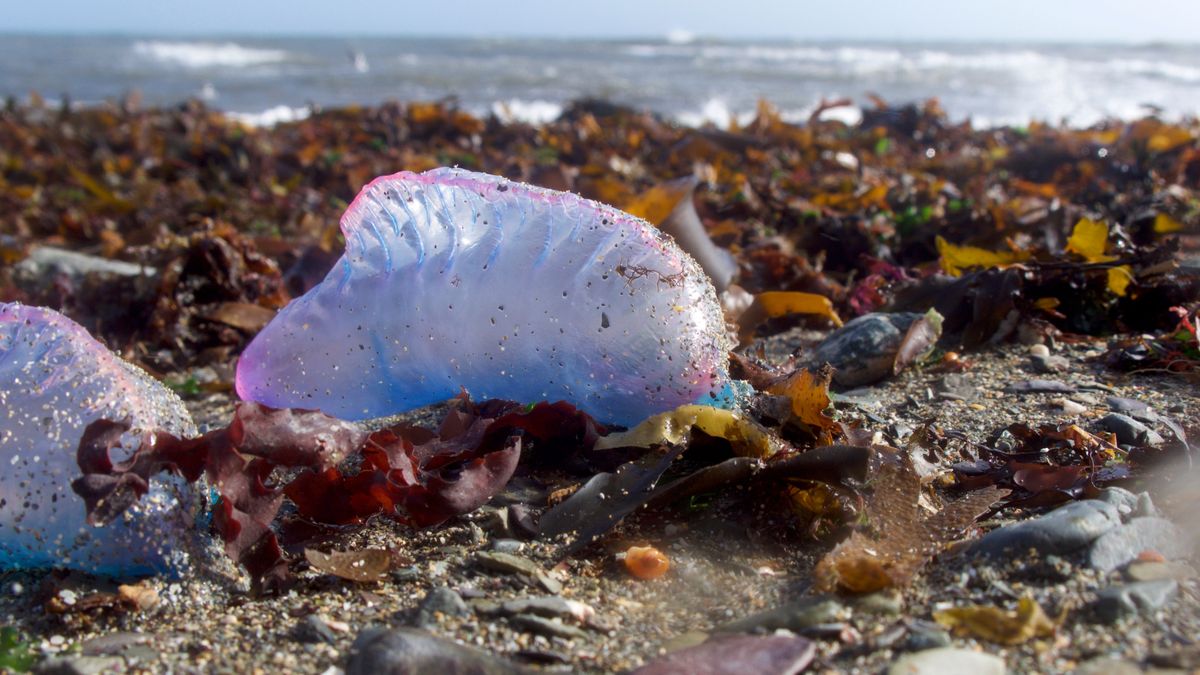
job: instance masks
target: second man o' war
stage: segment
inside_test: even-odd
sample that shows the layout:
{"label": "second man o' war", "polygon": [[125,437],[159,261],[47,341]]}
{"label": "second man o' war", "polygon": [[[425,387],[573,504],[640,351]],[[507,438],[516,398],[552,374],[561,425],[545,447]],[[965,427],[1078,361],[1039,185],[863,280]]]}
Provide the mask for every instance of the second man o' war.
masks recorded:
{"label": "second man o' war", "polygon": [[116,356],[70,319],[52,310],[15,304],[0,304],[0,459],[5,469],[0,475],[0,569],[64,568],[99,574],[122,576],[177,572],[186,566],[197,533],[193,509],[198,503],[183,481],[163,474],[151,481],[149,494],[114,520],[99,528],[88,524],[85,503],[70,485],[80,474],[76,451],[85,427],[99,419],[130,423],[130,429],[110,455],[113,461],[123,460],[137,448],[142,432],[159,429],[181,437],[195,434],[195,426],[179,398],[149,375]]}
{"label": "second man o' war", "polygon": [[600,420],[628,425],[681,404],[713,402],[729,384],[725,365],[730,344],[714,287],[694,260],[651,224],[605,205],[575,195],[512,182],[496,176],[444,168],[420,174],[405,172],[379,178],[363,189],[340,220],[347,251],[321,284],[287,306],[248,346],[237,365],[237,391],[242,398],[277,407],[315,408],[347,420],[381,417],[444,400],[466,389],[472,396],[522,401],[566,400]]}

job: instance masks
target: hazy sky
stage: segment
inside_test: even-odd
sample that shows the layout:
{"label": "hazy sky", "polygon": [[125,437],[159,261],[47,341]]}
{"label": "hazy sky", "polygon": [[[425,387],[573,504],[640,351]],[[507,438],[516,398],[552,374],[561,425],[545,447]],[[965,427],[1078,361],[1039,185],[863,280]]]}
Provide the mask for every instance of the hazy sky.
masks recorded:
{"label": "hazy sky", "polygon": [[8,0],[0,14],[0,32],[86,32],[150,34],[354,35],[591,36],[608,37],[662,35],[673,29],[720,37],[844,38],[1151,42],[1200,42],[1200,0],[821,0],[342,0],[333,2],[258,0]]}

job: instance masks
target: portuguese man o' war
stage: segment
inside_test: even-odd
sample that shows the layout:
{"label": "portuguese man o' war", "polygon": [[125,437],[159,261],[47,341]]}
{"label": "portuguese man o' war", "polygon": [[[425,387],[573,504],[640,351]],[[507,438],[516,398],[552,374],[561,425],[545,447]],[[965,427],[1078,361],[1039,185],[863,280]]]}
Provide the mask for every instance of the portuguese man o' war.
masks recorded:
{"label": "portuguese man o' war", "polygon": [[87,524],[85,502],[71,489],[72,480],[80,476],[76,450],[85,427],[99,419],[130,422],[131,427],[110,455],[114,462],[126,459],[138,445],[142,431],[161,429],[179,437],[195,435],[195,427],[178,397],[144,372],[114,355],[74,322],[55,311],[15,304],[0,304],[0,480],[0,569],[65,568],[106,575],[127,576],[180,571],[187,563],[191,541],[195,541],[195,500],[181,480],[164,474],[151,480],[149,493],[120,516],[100,528]]}
{"label": "portuguese man o' war", "polygon": [[450,398],[465,389],[475,398],[500,398],[524,402],[566,400],[602,421],[629,425],[682,404],[711,402],[728,390],[727,353],[731,346],[715,291],[701,267],[668,237],[643,220],[594,201],[485,174],[445,168],[419,174],[404,172],[376,179],[361,191],[340,220],[347,250],[322,283],[284,308],[243,352],[236,371],[239,396],[274,407],[316,408],[347,420],[382,417]]}

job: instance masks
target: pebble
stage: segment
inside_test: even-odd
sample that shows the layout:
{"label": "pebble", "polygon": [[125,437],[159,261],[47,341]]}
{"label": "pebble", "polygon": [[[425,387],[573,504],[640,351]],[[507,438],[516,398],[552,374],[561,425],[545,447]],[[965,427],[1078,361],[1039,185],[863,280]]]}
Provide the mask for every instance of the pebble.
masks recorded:
{"label": "pebble", "polygon": [[918,620],[913,622],[904,645],[905,651],[921,651],[952,646],[952,638],[948,632],[932,622]]}
{"label": "pebble", "polygon": [[866,614],[888,617],[899,616],[903,610],[903,599],[898,593],[876,592],[856,598],[852,606],[854,611]]}
{"label": "pebble", "polygon": [[973,675],[1002,675],[1006,672],[1004,660],[994,655],[960,648],[944,647],[920,651],[900,657],[887,670],[888,675],[944,675],[948,673],[969,673]]}
{"label": "pebble", "polygon": [[1039,373],[1048,374],[1066,371],[1070,366],[1070,362],[1065,357],[1054,355],[1049,355],[1043,356],[1033,355],[1030,360],[1034,370]]}
{"label": "pebble", "polygon": [[298,622],[293,630],[293,637],[300,642],[314,644],[319,643],[334,644],[338,638],[323,618],[315,614],[310,614]]}
{"label": "pebble", "polygon": [[842,604],[832,598],[822,597],[810,597],[778,608],[761,612],[727,624],[717,629],[720,632],[752,632],[756,630],[772,631],[782,629],[798,632],[810,627],[835,621],[843,609]]}
{"label": "pebble", "polygon": [[140,633],[121,631],[86,640],[80,644],[81,653],[86,656],[114,655],[132,646],[157,641],[157,636],[149,633]]}
{"label": "pebble", "polygon": [[1105,533],[1094,541],[1088,553],[1088,564],[1093,568],[1106,572],[1119,568],[1136,559],[1141,552],[1148,550],[1154,550],[1169,559],[1186,557],[1191,554],[1188,539],[1180,529],[1171,522],[1163,518],[1151,517],[1133,518],[1127,523]]}
{"label": "pebble", "polygon": [[107,656],[72,656],[68,657],[52,657],[39,662],[32,671],[38,675],[98,675],[102,673],[123,672],[125,668],[124,660],[119,657]]}
{"label": "pebble", "polygon": [[456,592],[448,587],[442,586],[429,591],[422,600],[417,609],[415,620],[417,626],[427,628],[436,626],[439,622],[439,615],[446,616],[465,616],[470,614],[470,610],[461,596]]}
{"label": "pebble", "polygon": [[1057,380],[1034,379],[1011,384],[1005,387],[1005,391],[1012,393],[1019,393],[1023,394],[1028,393],[1075,393],[1077,389],[1073,386]]}
{"label": "pebble", "polygon": [[146,277],[158,275],[156,268],[45,246],[41,246],[32,250],[26,258],[15,265],[13,269],[19,281],[26,279],[37,279],[44,283],[51,283],[55,277],[64,276],[77,280],[88,275],[96,275],[116,277]]}
{"label": "pebble", "polygon": [[905,332],[922,315],[915,313],[870,313],[851,320],[833,332],[812,351],[808,360],[809,365],[831,364],[835,367],[834,382],[843,387],[854,387],[874,383],[891,376],[894,360]]}
{"label": "pebble", "polygon": [[1067,415],[1081,415],[1088,411],[1087,407],[1073,400],[1066,398],[1057,398],[1049,402],[1063,413]]}
{"label": "pebble", "polygon": [[529,614],[553,618],[572,619],[582,623],[595,615],[595,610],[583,603],[568,600],[555,596],[541,596],[543,597],[525,598],[504,602],[501,606],[501,611],[508,615]]}
{"label": "pebble", "polygon": [[1136,511],[1144,498],[1148,501],[1149,497],[1146,493],[1136,494],[1126,489],[1119,487],[1113,486],[1102,489],[1096,498],[1101,501],[1108,503],[1116,507],[1119,513],[1123,518]]}
{"label": "pebble", "polygon": [[1113,412],[1125,414],[1136,419],[1147,422],[1157,421],[1158,415],[1147,403],[1135,399],[1113,396],[1105,397],[1105,403]]}
{"label": "pebble", "polygon": [[1109,413],[1099,421],[1100,427],[1116,435],[1118,443],[1125,446],[1158,445],[1165,442],[1164,438],[1141,422],[1121,413]]}
{"label": "pebble", "polygon": [[1098,657],[1083,663],[1074,671],[1074,675],[1141,675],[1142,669],[1136,664],[1110,657]]}
{"label": "pebble", "polygon": [[934,385],[940,395],[953,397],[957,400],[971,401],[977,398],[979,394],[978,388],[969,376],[958,373],[949,373],[940,378]]}
{"label": "pebble", "polygon": [[1036,549],[1044,554],[1065,554],[1081,549],[1121,524],[1120,514],[1116,506],[1102,500],[1082,500],[1070,503],[1040,517],[1004,526],[985,534],[971,549],[978,554],[994,557]]}
{"label": "pebble", "polygon": [[1051,353],[1048,347],[1044,344],[1035,344],[1030,346],[1028,352],[1031,357],[1048,357]]}
{"label": "pebble", "polygon": [[1149,614],[1163,607],[1178,592],[1178,583],[1172,580],[1136,582],[1109,587],[1098,592],[1098,598],[1091,606],[1094,615],[1101,623],[1111,623],[1140,614]]}
{"label": "pebble", "polygon": [[1127,566],[1125,570],[1125,576],[1132,581],[1184,580],[1194,578],[1196,574],[1196,570],[1188,564],[1180,562],[1145,562],[1136,560]]}
{"label": "pebble", "polygon": [[419,580],[422,575],[421,570],[414,566],[409,566],[396,569],[391,572],[391,577],[398,582],[410,582]]}
{"label": "pebble", "polygon": [[534,578],[542,570],[536,563],[526,558],[510,553],[496,551],[475,553],[474,560],[479,566],[487,570],[507,574],[524,574]]}
{"label": "pebble", "polygon": [[516,554],[524,549],[525,544],[518,540],[505,538],[493,541],[492,546],[492,550],[503,553]]}
{"label": "pebble", "polygon": [[345,669],[345,675],[400,675],[408,673],[470,673],[474,675],[529,675],[534,672],[498,656],[436,637],[422,630],[410,629],[387,629],[373,627],[365,630],[356,639]]}
{"label": "pebble", "polygon": [[557,637],[565,639],[573,639],[586,638],[588,633],[577,627],[566,624],[561,621],[531,614],[519,614],[509,618],[510,623],[523,630],[548,637]]}

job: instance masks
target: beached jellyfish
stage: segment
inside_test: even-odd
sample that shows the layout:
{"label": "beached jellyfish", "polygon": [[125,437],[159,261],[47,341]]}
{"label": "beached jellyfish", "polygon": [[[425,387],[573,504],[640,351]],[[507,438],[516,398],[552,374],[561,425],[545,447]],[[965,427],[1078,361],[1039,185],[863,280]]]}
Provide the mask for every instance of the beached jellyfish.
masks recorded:
{"label": "beached jellyfish", "polygon": [[161,429],[178,436],[195,435],[195,427],[178,397],[148,375],[110,352],[77,324],[53,310],[13,304],[0,304],[0,561],[0,569],[67,568],[99,574],[125,576],[178,571],[187,563],[187,542],[194,539],[193,502],[181,480],[162,475],[151,481],[151,489],[138,503],[104,527],[87,525],[84,501],[73,491],[70,483],[81,475],[76,450],[85,427],[99,418],[132,424],[111,456],[114,461],[123,460],[137,448],[141,430]]}
{"label": "beached jellyfish", "polygon": [[465,389],[474,397],[523,401],[567,400],[600,420],[628,425],[681,404],[712,401],[726,387],[728,340],[716,293],[702,269],[668,237],[643,220],[580,196],[513,182],[491,175],[444,168],[420,174],[405,172],[379,178],[363,189],[340,220],[347,250],[323,282],[284,308],[244,351],[237,368],[237,391],[241,397],[275,407],[315,408],[347,420],[380,417],[443,400]]}

